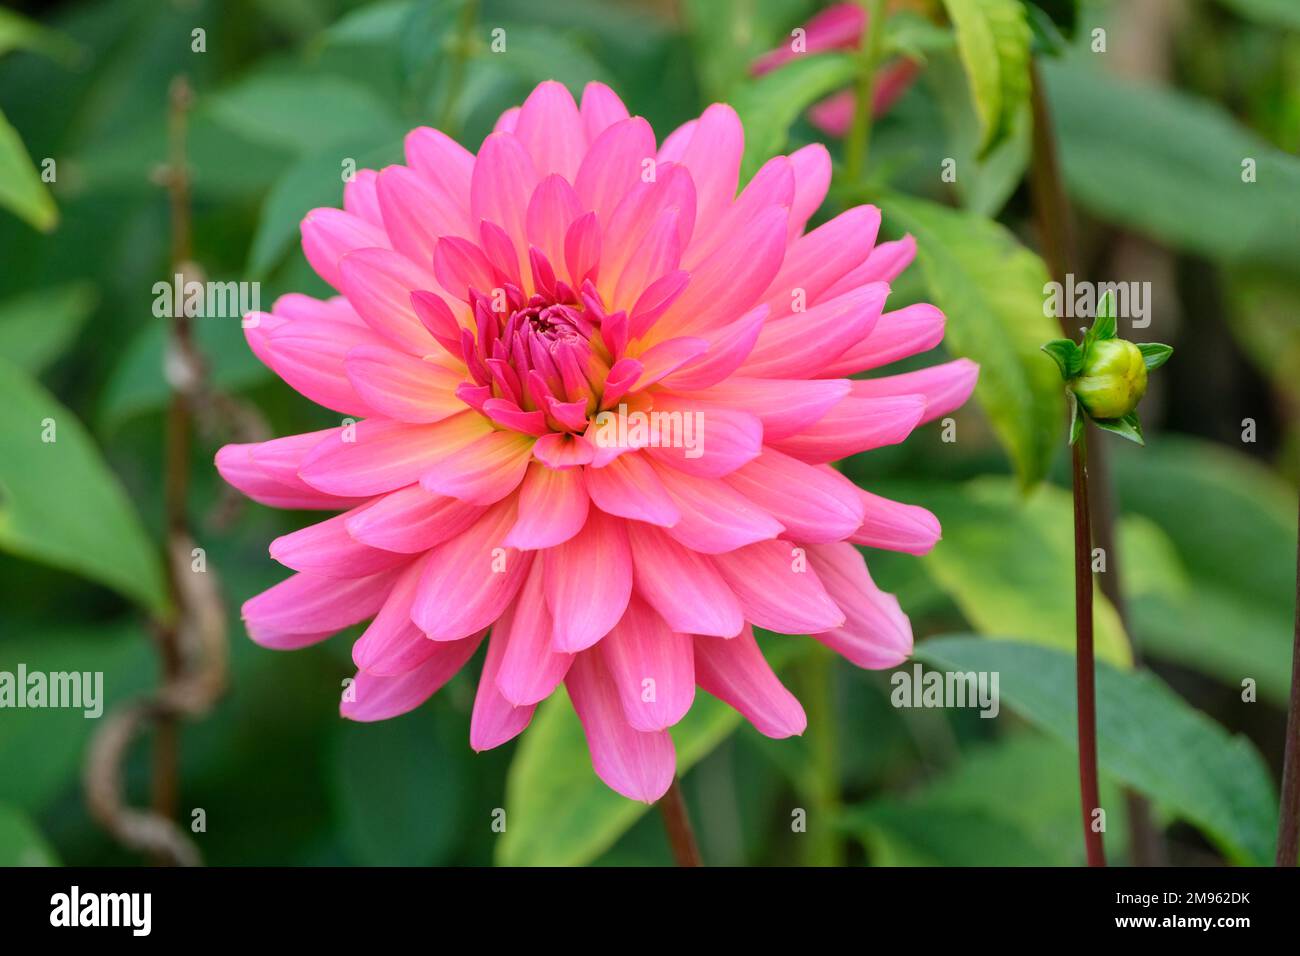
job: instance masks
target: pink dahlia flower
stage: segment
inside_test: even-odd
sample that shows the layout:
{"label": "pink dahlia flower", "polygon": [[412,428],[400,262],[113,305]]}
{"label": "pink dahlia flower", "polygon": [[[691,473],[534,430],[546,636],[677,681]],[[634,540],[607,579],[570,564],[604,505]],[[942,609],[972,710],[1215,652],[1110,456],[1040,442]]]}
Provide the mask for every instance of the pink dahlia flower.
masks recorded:
{"label": "pink dahlia flower", "polygon": [[[761,75],[777,68],[801,55],[836,50],[851,50],[859,48],[868,18],[867,12],[856,2],[844,2],[824,9],[811,18],[805,26],[804,51],[798,53],[788,44],[771,51],[754,61],[751,71],[754,75]],[[877,73],[872,105],[873,115],[878,117],[886,113],[911,85],[920,68],[914,60],[898,58],[883,66]],[[810,122],[830,135],[840,138],[849,132],[855,108],[855,97],[852,91],[841,91],[810,107],[808,114]]]}
{"label": "pink dahlia flower", "polygon": [[[877,590],[856,544],[925,553],[940,534],[932,514],[861,491],[829,465],[839,457],[902,441],[916,426],[961,405],[973,387],[977,369],[966,360],[890,377],[853,381],[846,377],[931,348],[942,339],[943,315],[929,304],[883,312],[890,282],[914,256],[912,239],[875,245],[879,210],[864,205],[804,233],[830,182],[830,157],[821,145],[772,159],[737,196],[743,128],[731,108],[716,104],[657,145],[653,130],[604,85],[589,84],[578,107],[563,85],[548,81],[500,119],[475,156],[433,128],[416,129],[405,139],[408,165],[361,172],[344,190],[344,209],[314,209],[302,223],[304,255],[340,296],[325,300],[286,294],[247,331],[251,347],[291,388],[348,418],[340,427],[220,450],[216,463],[224,478],[256,501],[277,507],[341,512],[271,543],[271,555],[295,574],[243,605],[251,639],[269,648],[294,650],[369,619],[352,652],[359,673],[340,707],[345,717],[369,722],[411,711],[442,686],[487,642],[469,736],[477,751],[498,746],[523,731],[538,704],[564,682],[587,736],[596,773],[616,792],[650,802],[662,795],[675,775],[669,729],[687,713],[698,687],[724,700],[772,738],[802,733],[805,714],[764,660],[750,627],[812,636],[862,667],[888,668],[910,655],[912,631],[895,598]],[[693,448],[629,431],[623,445],[601,439],[602,412],[697,423]]]}

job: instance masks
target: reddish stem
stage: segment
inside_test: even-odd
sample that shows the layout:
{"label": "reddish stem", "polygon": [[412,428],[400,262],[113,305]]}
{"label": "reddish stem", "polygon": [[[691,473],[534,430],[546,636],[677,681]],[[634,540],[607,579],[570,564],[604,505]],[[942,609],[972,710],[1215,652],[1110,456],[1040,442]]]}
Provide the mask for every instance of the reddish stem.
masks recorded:
{"label": "reddish stem", "polygon": [[1300,537],[1298,537],[1297,554],[1296,616],[1294,633],[1291,689],[1286,734],[1276,866],[1296,867],[1300,847]]}
{"label": "reddish stem", "polygon": [[702,859],[694,835],[685,801],[678,782],[675,777],[668,790],[658,803],[674,858],[678,866],[687,867],[702,867]]}
{"label": "reddish stem", "polygon": [[1106,866],[1101,832],[1095,827],[1093,815],[1100,805],[1097,762],[1094,646],[1093,623],[1093,579],[1091,569],[1091,537],[1086,460],[1086,435],[1082,435],[1072,448],[1075,556],[1076,664],[1078,740],[1081,804],[1088,866]]}

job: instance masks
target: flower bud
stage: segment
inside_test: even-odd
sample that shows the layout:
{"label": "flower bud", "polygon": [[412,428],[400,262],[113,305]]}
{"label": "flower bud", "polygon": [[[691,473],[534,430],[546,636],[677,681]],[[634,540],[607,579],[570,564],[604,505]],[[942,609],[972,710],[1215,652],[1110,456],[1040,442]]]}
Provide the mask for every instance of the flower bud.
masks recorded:
{"label": "flower bud", "polygon": [[1081,373],[1068,384],[1093,419],[1120,419],[1135,410],[1147,387],[1147,370],[1143,355],[1134,343],[1122,339],[1112,338],[1093,342]]}

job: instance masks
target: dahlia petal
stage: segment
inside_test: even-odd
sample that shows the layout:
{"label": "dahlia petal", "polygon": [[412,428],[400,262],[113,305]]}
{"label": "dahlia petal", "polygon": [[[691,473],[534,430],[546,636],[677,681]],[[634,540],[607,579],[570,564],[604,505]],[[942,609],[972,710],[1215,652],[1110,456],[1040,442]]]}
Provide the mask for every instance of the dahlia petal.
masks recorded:
{"label": "dahlia petal", "polygon": [[656,396],[655,412],[668,416],[672,426],[662,425],[660,434],[665,437],[665,429],[672,432],[670,446],[649,447],[644,450],[651,458],[688,474],[711,478],[719,478],[734,471],[761,453],[763,441],[761,420],[749,413],[729,408],[697,404],[667,393]]}
{"label": "dahlia petal", "polygon": [[470,745],[477,753],[492,749],[511,740],[525,729],[532,718],[536,705],[516,707],[506,700],[497,687],[496,678],[506,646],[506,639],[498,626],[493,628],[473,707],[470,729]]}
{"label": "dahlia petal", "polygon": [[409,712],[422,704],[447,683],[474,654],[483,638],[481,633],[460,641],[447,643],[435,648],[434,654],[417,668],[397,676],[380,676],[363,671],[358,673],[348,695],[340,706],[340,713],[345,718],[361,722],[384,720]]}
{"label": "dahlia petal", "polygon": [[584,436],[565,433],[551,433],[538,438],[533,448],[533,456],[552,469],[566,469],[579,467],[591,463],[595,454],[596,450]]}
{"label": "dahlia petal", "polygon": [[792,240],[801,234],[809,219],[821,205],[828,191],[831,179],[832,165],[829,151],[819,142],[802,148],[791,154],[789,158],[795,173],[795,195],[790,208],[790,227],[789,238]]}
{"label": "dahlia petal", "polygon": [[411,131],[404,139],[404,149],[408,166],[416,170],[437,192],[459,200],[467,229],[464,235],[469,235],[468,202],[470,183],[475,161],[474,155],[445,133],[429,127],[421,127]]}
{"label": "dahlia petal", "polygon": [[273,559],[293,570],[333,578],[369,575],[409,562],[409,556],[371,547],[357,541],[347,532],[347,522],[359,512],[363,508],[337,515],[292,533],[278,537],[271,542],[269,550]]}
{"label": "dahlia petal", "polygon": [[656,169],[654,179],[648,182],[641,177],[620,197],[612,213],[602,221],[606,238],[599,291],[608,299],[614,291],[614,283],[630,263],[650,228],[665,212],[676,210],[679,247],[683,251],[689,248],[696,220],[696,192],[689,171],[678,165],[661,163]]}
{"label": "dahlia petal", "polygon": [[751,179],[735,200],[715,222],[703,221],[696,231],[689,248],[682,259],[683,268],[692,271],[708,258],[730,236],[749,228],[757,217],[772,206],[791,207],[795,192],[795,174],[788,156],[775,156],[766,162]]}
{"label": "dahlia petal", "polygon": [[730,641],[707,637],[694,637],[696,679],[700,688],[731,706],[745,717],[761,733],[770,738],[779,739],[802,734],[807,724],[806,715],[798,700],[783,685],[763,656],[750,627],[746,625],[740,634]]}
{"label": "dahlia petal", "polygon": [[504,539],[515,520],[515,502],[507,499],[487,510],[472,528],[434,548],[418,586],[418,592],[411,611],[412,619],[431,639],[441,641],[456,640],[488,626],[497,619],[518,593],[532,563],[533,552],[522,552],[504,546]]}
{"label": "dahlia petal", "polygon": [[679,163],[699,124],[698,119],[693,119],[676,128],[665,138],[658,152],[658,161],[661,165],[665,163]]}
{"label": "dahlia petal", "polygon": [[[494,132],[485,139],[475,161],[470,188],[470,207],[473,222],[487,221],[502,227],[510,237],[522,239],[526,234],[524,221],[529,200],[540,179],[528,151],[514,133]],[[526,265],[520,262],[521,271]]]}
{"label": "dahlia petal", "polygon": [[656,153],[654,134],[648,123],[642,117],[633,117],[612,124],[593,141],[578,170],[574,185],[585,209],[592,210],[600,221],[608,221],[620,200],[642,177],[647,161],[653,162]]}
{"label": "dahlia petal", "polygon": [[829,288],[847,272],[867,259],[872,250],[881,220],[879,208],[867,205],[850,209],[791,243],[779,272],[772,281],[763,300],[772,305],[774,317],[792,313],[793,290],[802,290],[804,301],[810,305],[820,302]]}
{"label": "dahlia petal", "polygon": [[707,388],[725,380],[741,366],[752,352],[768,316],[769,308],[765,305],[760,305],[722,328],[705,332],[702,339],[708,346],[706,353],[665,377],[664,386],[679,391]]}
{"label": "dahlia petal", "polygon": [[595,650],[601,655],[617,691],[626,720],[633,729],[644,732],[663,730],[679,722],[693,704],[695,687],[692,638],[688,635],[673,632],[659,615],[635,595],[621,620]]}
{"label": "dahlia petal", "polygon": [[805,311],[769,320],[759,333],[755,346],[741,366],[741,373],[750,377],[768,378],[773,377],[802,378],[815,376],[836,357],[868,336],[877,322],[889,293],[889,287],[881,282],[860,287],[835,298],[821,302]]}
{"label": "dahlia petal", "polygon": [[963,405],[973,391],[978,378],[979,366],[970,360],[964,358],[914,371],[880,378],[854,381],[852,394],[865,399],[906,395],[922,395],[927,405],[919,424],[925,424],[951,412]]}
{"label": "dahlia petal", "polygon": [[564,246],[564,259],[571,281],[575,287],[581,287],[585,281],[596,274],[601,262],[601,252],[602,242],[599,221],[595,213],[589,212],[573,221],[565,235]]}
{"label": "dahlia petal", "polygon": [[295,649],[306,644],[294,636],[314,635],[317,640],[371,617],[380,609],[400,571],[391,569],[372,575],[347,579],[330,578],[317,575],[297,573],[246,601],[242,609],[242,616],[251,639],[263,646],[273,649]]}
{"label": "dahlia petal", "polygon": [[675,753],[671,737],[666,731],[646,733],[635,730],[625,721],[620,701],[604,662],[595,650],[578,654],[566,678],[566,687],[587,739],[595,773],[612,789],[630,799],[653,803],[667,791],[675,775]]}
{"label": "dahlia petal", "polygon": [[343,210],[383,229],[384,222],[378,199],[378,173],[370,169],[362,169],[356,171],[352,179],[343,186]]}
{"label": "dahlia petal", "polygon": [[[618,275],[610,301],[612,310],[624,310],[632,307],[646,288],[663,275],[676,271],[681,260],[681,248],[679,233],[680,210],[673,208],[665,210],[655,219]],[[609,269],[605,274],[608,281],[615,278]]]}
{"label": "dahlia petal", "polygon": [[302,459],[298,474],[308,485],[329,493],[350,496],[373,495],[403,487],[416,481],[443,460],[466,447],[490,431],[490,427],[481,416],[469,410],[436,423],[419,425],[383,419],[372,419],[356,423],[352,432],[342,429],[321,441]]}
{"label": "dahlia petal", "polygon": [[670,468],[656,468],[663,485],[680,515],[680,520],[667,529],[669,535],[692,551],[708,555],[734,550],[754,542],[776,538],[784,529],[780,521],[742,493],[724,482],[687,475]]}
{"label": "dahlia petal", "polygon": [[245,329],[246,338],[257,357],[295,390],[319,405],[344,414],[364,417],[373,414],[370,406],[357,393],[345,375],[344,358],[349,348],[363,344],[382,344],[384,340],[366,327],[331,321],[295,320],[270,328],[267,322]]}
{"label": "dahlia petal", "polygon": [[840,541],[859,529],[863,521],[863,506],[857,486],[834,469],[819,469],[767,447],[761,456],[730,475],[723,481],[786,528],[788,539],[802,543]]}
{"label": "dahlia petal", "polygon": [[864,515],[862,525],[847,539],[855,544],[918,555],[928,554],[942,535],[939,520],[925,508],[898,502],[857,489],[862,501]]}
{"label": "dahlia petal", "polygon": [[376,247],[389,248],[389,240],[384,230],[352,214],[334,208],[318,208],[308,213],[301,223],[302,246],[305,257],[319,276],[335,289],[345,291],[339,263],[345,255],[359,249]]}
{"label": "dahlia petal", "polygon": [[664,527],[671,527],[681,519],[681,513],[662,483],[656,471],[645,457],[639,454],[627,454],[614,459],[601,468],[589,468],[585,470],[586,488],[597,507],[609,514]]}
{"label": "dahlia petal", "polygon": [[494,626],[494,636],[500,636],[506,643],[495,679],[497,688],[505,699],[516,707],[534,704],[548,697],[564,678],[573,660],[573,654],[554,651],[551,640],[553,625],[544,594],[544,572],[542,563],[534,562],[528,577],[514,603]]}
{"label": "dahlia petal", "polygon": [[805,53],[813,53],[836,49],[853,49],[858,47],[867,22],[867,12],[854,2],[843,2],[829,6],[810,18],[804,27],[804,47],[802,53],[796,52],[789,44],[784,44],[761,57],[752,64],[751,72],[755,75],[762,75]]}
{"label": "dahlia petal", "polygon": [[576,192],[567,180],[555,173],[544,178],[533,193],[526,212],[526,229],[528,242],[540,251],[553,266],[565,263],[565,239],[569,227],[584,213]]}
{"label": "dahlia petal", "polygon": [[371,328],[404,351],[421,357],[437,349],[436,343],[415,312],[411,302],[411,293],[415,290],[441,291],[441,287],[432,273],[401,254],[387,249],[359,249],[348,254],[339,262],[345,290],[351,304]]}
{"label": "dahlia petal", "polygon": [[805,557],[805,550],[786,541],[775,540],[756,543],[732,552],[712,556],[710,560],[739,600],[747,620],[758,626],[781,633],[798,634],[824,631],[845,623],[845,615],[828,593]]}
{"label": "dahlia petal", "polygon": [[491,431],[472,444],[444,458],[421,476],[420,483],[426,490],[480,505],[489,505],[501,500],[518,488],[530,461],[535,438],[515,432]]}
{"label": "dahlia petal", "polygon": [[395,582],[386,600],[372,622],[353,645],[351,658],[359,669],[378,676],[394,676],[410,672],[449,644],[429,640],[411,619],[410,612],[420,578],[428,561],[427,554],[408,563]]}
{"label": "dahlia petal", "polygon": [[858,266],[846,273],[825,291],[823,297],[835,296],[865,283],[882,281],[891,282],[900,275],[913,260],[916,253],[916,243],[912,236],[908,235],[899,240],[881,243],[873,248],[870,255]]}
{"label": "dahlia petal", "polygon": [[644,389],[708,353],[710,342],[701,338],[684,336],[663,341],[650,347],[636,355],[636,361],[640,363],[641,368],[635,383],[637,391]]}
{"label": "dahlia petal", "polygon": [[823,376],[849,375],[876,368],[900,359],[927,351],[935,347],[942,341],[945,323],[944,313],[929,303],[918,303],[895,311],[884,313],[866,337],[850,347],[820,371]]}
{"label": "dahlia petal", "polygon": [[625,612],[632,588],[633,575],[632,554],[624,525],[597,510],[589,513],[587,521],[579,533],[564,543],[543,552],[546,600],[553,619],[552,646],[557,651],[570,654],[589,647],[608,634]]}
{"label": "dahlia petal", "polygon": [[466,377],[466,373],[380,345],[361,345],[349,349],[343,364],[349,384],[367,405],[383,416],[410,423],[431,423],[440,421],[464,410],[464,403],[455,396],[455,389]]}
{"label": "dahlia petal", "polygon": [[910,656],[914,644],[910,623],[894,596],[880,591],[871,578],[861,553],[852,544],[840,543],[809,546],[808,555],[810,564],[816,571],[828,592],[847,615],[843,627],[810,635],[860,667],[871,669],[884,669],[896,666]]}
{"label": "dahlia petal", "polygon": [[696,401],[745,410],[757,416],[763,424],[764,440],[769,442],[796,434],[820,419],[850,392],[850,381],[843,379],[827,379],[817,380],[752,378],[734,376],[701,391],[683,392],[683,397]]}
{"label": "dahlia petal", "polygon": [[926,402],[924,396],[916,395],[881,398],[859,398],[850,394],[815,424],[796,435],[770,443],[772,447],[809,463],[830,462],[865,451],[903,441],[920,422],[925,412]]}
{"label": "dahlia petal", "polygon": [[658,612],[675,632],[710,635],[727,638],[739,633],[745,622],[741,606],[735,594],[709,559],[678,544],[664,531],[651,525],[631,524],[628,529],[637,592]]}
{"label": "dahlia petal", "polygon": [[326,494],[308,486],[295,476],[292,482],[283,482],[272,477],[256,465],[250,452],[256,446],[252,444],[227,444],[216,453],[215,464],[220,475],[229,484],[256,502],[276,508],[310,510],[342,510],[363,502],[365,498],[347,498]]}
{"label": "dahlia petal", "polygon": [[554,470],[534,460],[529,466],[523,481],[518,504],[519,517],[506,539],[506,545],[524,550],[550,548],[567,541],[580,531],[587,519],[591,499],[588,494],[583,469]]}
{"label": "dahlia petal", "polygon": [[758,303],[761,294],[755,291],[767,288],[780,267],[785,251],[788,210],[774,205],[755,218],[749,228],[730,238],[691,273],[691,280],[686,289],[654,326],[652,330],[657,340],[684,333],[693,334],[731,322]]}
{"label": "dahlia petal", "polygon": [[[681,164],[689,170],[697,190],[697,220],[703,222],[715,222],[730,205],[736,195],[741,161],[744,147],[744,131],[740,119],[733,108],[725,104],[713,104],[706,109],[700,117],[681,158]],[[781,223],[783,237],[785,222]]]}
{"label": "dahlia petal", "polygon": [[463,195],[457,196],[440,191],[424,177],[405,166],[389,166],[381,172],[378,179],[378,201],[383,214],[383,223],[395,249],[417,262],[427,263],[431,260],[439,237],[447,235],[468,236],[471,232]]}
{"label": "dahlia petal", "polygon": [[585,132],[577,105],[567,88],[553,80],[540,83],[523,103],[514,131],[515,135],[527,150],[539,175],[560,174],[571,181],[575,176],[584,152]]}
{"label": "dahlia petal", "polygon": [[347,522],[348,533],[362,543],[376,548],[408,554],[423,552],[465,531],[483,515],[484,508],[454,499],[431,494],[416,483],[377,498],[369,507],[352,515]]}
{"label": "dahlia petal", "polygon": [[580,108],[587,144],[593,143],[604,130],[629,116],[627,108],[615,92],[605,84],[597,82],[589,82],[584,88],[581,100]]}
{"label": "dahlia petal", "polygon": [[493,127],[493,132],[506,132],[513,133],[516,129],[521,108],[519,107],[510,107],[503,112],[498,118]]}

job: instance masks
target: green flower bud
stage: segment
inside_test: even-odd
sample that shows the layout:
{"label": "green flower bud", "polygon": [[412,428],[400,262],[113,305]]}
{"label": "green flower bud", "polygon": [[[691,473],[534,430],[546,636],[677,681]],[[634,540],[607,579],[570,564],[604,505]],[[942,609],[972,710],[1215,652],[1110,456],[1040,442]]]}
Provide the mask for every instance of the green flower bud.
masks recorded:
{"label": "green flower bud", "polygon": [[1147,367],[1143,354],[1134,343],[1118,338],[1093,341],[1089,350],[1081,373],[1069,382],[1069,386],[1084,407],[1094,419],[1119,419],[1135,410],[1147,387]]}

